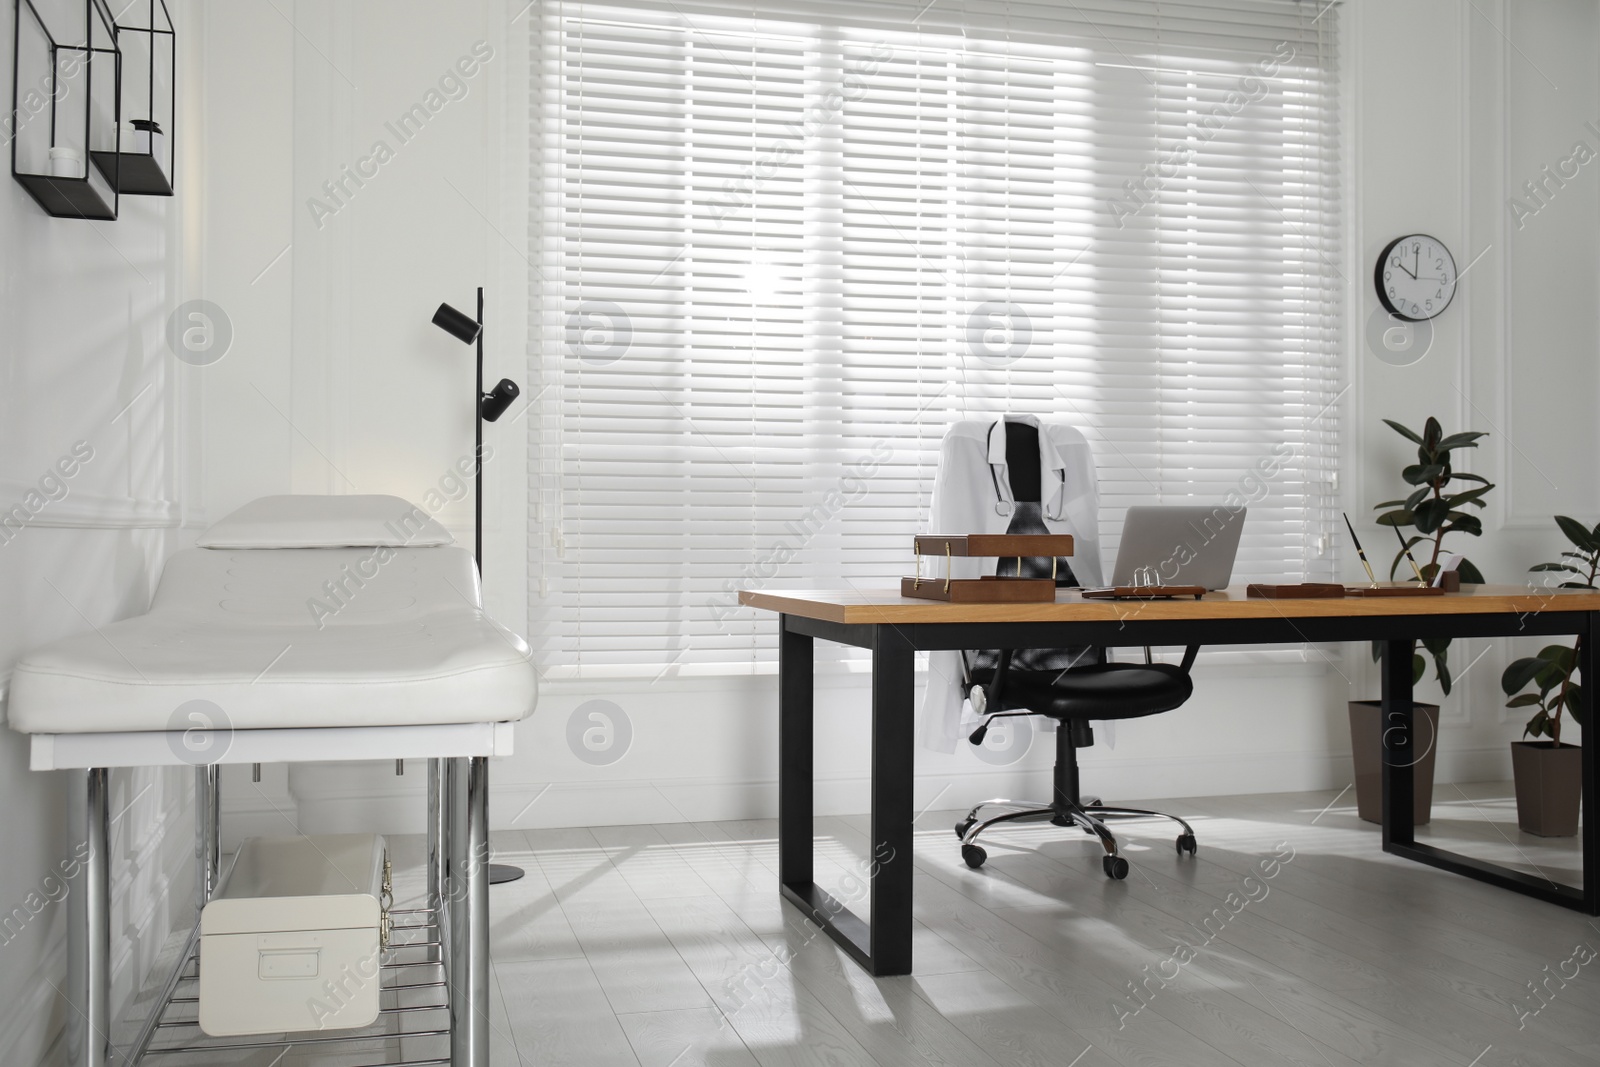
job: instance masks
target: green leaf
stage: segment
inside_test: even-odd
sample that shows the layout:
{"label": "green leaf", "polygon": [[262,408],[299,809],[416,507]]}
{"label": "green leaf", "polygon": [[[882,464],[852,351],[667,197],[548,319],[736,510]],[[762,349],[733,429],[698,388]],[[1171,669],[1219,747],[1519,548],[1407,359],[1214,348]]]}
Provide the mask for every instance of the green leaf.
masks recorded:
{"label": "green leaf", "polygon": [[1575,721],[1586,730],[1588,725],[1587,716],[1581,699],[1574,698],[1573,694],[1575,690],[1581,694],[1582,686],[1578,684],[1572,684],[1568,691],[1568,707]]}
{"label": "green leaf", "polygon": [[1485,585],[1485,578],[1476,566],[1464,557],[1457,566],[1457,572],[1463,584]]}
{"label": "green leaf", "polygon": [[1552,644],[1541,649],[1536,657],[1542,661],[1556,665],[1564,672],[1568,672],[1572,670],[1575,654],[1572,647],[1556,644]]}
{"label": "green leaf", "polygon": [[1426,666],[1426,662],[1422,655],[1413,653],[1413,686],[1421,680],[1425,674]]}
{"label": "green leaf", "polygon": [[1422,436],[1425,447],[1437,451],[1443,437],[1442,426],[1435,417],[1431,416],[1427,418]]}
{"label": "green leaf", "polygon": [[1457,532],[1473,536],[1482,536],[1482,521],[1476,516],[1453,512],[1447,516],[1451,521],[1444,527],[1445,533]]}
{"label": "green leaf", "polygon": [[1486,432],[1468,431],[1452,434],[1440,440],[1436,447],[1440,450],[1447,450],[1466,447],[1476,447],[1475,442],[1479,439],[1490,435]]}
{"label": "green leaf", "polygon": [[1493,489],[1494,485],[1484,485],[1479,488],[1455,494],[1449,495],[1446,499],[1452,509],[1459,509],[1467,504],[1471,504],[1481,507],[1487,507],[1482,498],[1485,494]]}
{"label": "green leaf", "polygon": [[1592,553],[1600,549],[1600,540],[1596,539],[1588,528],[1570,517],[1557,515],[1554,520],[1571,542],[1586,552]]}
{"label": "green leaf", "polygon": [[1443,476],[1446,469],[1444,465],[1436,463],[1426,464],[1407,465],[1402,471],[1402,477],[1407,483],[1412,485],[1431,486],[1433,482]]}
{"label": "green leaf", "polygon": [[1386,508],[1396,508],[1406,506],[1406,500],[1397,499],[1381,502],[1374,506],[1374,510]]}
{"label": "green leaf", "polygon": [[1445,520],[1449,511],[1448,505],[1442,500],[1430,499],[1423,502],[1412,513],[1415,526],[1420,533],[1431,534],[1438,530]]}
{"label": "green leaf", "polygon": [[1382,419],[1384,423],[1405,437],[1419,445],[1424,443],[1422,437],[1408,428],[1392,420],[1386,419]]}
{"label": "green leaf", "polygon": [[1427,486],[1422,486],[1416,490],[1403,501],[1398,501],[1394,503],[1408,510],[1412,510],[1428,496],[1431,491],[1431,487]]}
{"label": "green leaf", "polygon": [[1381,515],[1374,520],[1377,525],[1402,526],[1414,525],[1414,514],[1408,510],[1396,510]]}
{"label": "green leaf", "polygon": [[1504,695],[1511,696],[1518,693],[1527,686],[1544,665],[1541,661],[1533,657],[1525,657],[1516,660],[1505,668],[1502,674],[1501,685]]}
{"label": "green leaf", "polygon": [[1529,568],[1530,572],[1561,571],[1580,574],[1584,572],[1575,567],[1562,563],[1553,562],[1537,564]]}
{"label": "green leaf", "polygon": [[1494,485],[1485,477],[1470,473],[1456,472],[1451,475],[1455,479],[1480,483],[1492,487]]}
{"label": "green leaf", "polygon": [[1452,680],[1450,672],[1446,664],[1446,658],[1443,654],[1435,656],[1436,675],[1444,695],[1449,695],[1451,691]]}
{"label": "green leaf", "polygon": [[1547,694],[1558,686],[1565,677],[1567,672],[1560,668],[1558,664],[1544,662],[1544,665],[1536,675],[1535,680],[1539,687],[1541,694]]}
{"label": "green leaf", "polygon": [[1530,735],[1537,738],[1548,733],[1549,729],[1548,715],[1542,710],[1532,717],[1526,727],[1524,736]]}
{"label": "green leaf", "polygon": [[1533,693],[1524,693],[1516,696],[1506,703],[1505,707],[1512,708],[1531,706],[1537,706],[1541,703],[1538,695]]}
{"label": "green leaf", "polygon": [[1428,652],[1437,657],[1442,657],[1446,655],[1451,644],[1452,638],[1423,638],[1421,644]]}

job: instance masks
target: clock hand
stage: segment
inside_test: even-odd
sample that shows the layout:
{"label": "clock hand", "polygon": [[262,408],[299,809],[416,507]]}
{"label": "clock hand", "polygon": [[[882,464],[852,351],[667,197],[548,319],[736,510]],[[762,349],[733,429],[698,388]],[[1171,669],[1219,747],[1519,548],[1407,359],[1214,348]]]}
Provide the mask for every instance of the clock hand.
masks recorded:
{"label": "clock hand", "polygon": [[1403,263],[1397,261],[1396,264],[1399,268],[1413,278],[1413,280],[1417,280],[1417,275],[1412,271],[1404,266]]}

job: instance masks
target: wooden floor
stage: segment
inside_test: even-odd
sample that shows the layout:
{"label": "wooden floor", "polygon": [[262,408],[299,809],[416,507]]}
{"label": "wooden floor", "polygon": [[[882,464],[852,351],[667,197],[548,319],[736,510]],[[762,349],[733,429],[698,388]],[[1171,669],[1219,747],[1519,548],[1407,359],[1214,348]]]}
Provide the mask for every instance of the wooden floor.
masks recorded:
{"label": "wooden floor", "polygon": [[[526,867],[525,880],[493,888],[493,1031],[495,1067],[902,1065],[1100,1067],[1113,1064],[1464,1067],[1596,1065],[1600,1053],[1600,921],[1381,854],[1378,829],[1355,818],[1352,795],[1327,793],[1170,800],[1154,805],[1189,817],[1201,842],[1198,857],[1179,858],[1165,823],[1122,824],[1132,874],[1120,883],[1103,877],[1095,844],[1084,835],[1034,823],[986,838],[990,861],[980,872],[964,867],[951,826],[961,812],[928,811],[917,822],[915,976],[872,980],[777,897],[775,823],[766,821],[497,832],[497,859]],[[1577,882],[1576,839],[1549,842],[1519,834],[1507,785],[1440,786],[1432,824],[1419,837]],[[861,910],[865,817],[818,819],[818,879]],[[309,1046],[211,1061],[269,1067],[370,1064],[399,1053],[414,1063],[445,1054],[437,1038],[328,1056]],[[393,838],[402,897],[420,889],[420,841]],[[170,1054],[147,1063],[198,1063],[192,1056]]]}

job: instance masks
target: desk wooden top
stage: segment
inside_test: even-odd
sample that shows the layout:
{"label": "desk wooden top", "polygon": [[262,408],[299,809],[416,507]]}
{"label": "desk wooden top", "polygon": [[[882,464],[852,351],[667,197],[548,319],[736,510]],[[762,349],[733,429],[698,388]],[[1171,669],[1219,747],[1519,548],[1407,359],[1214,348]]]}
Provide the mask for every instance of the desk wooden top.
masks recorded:
{"label": "desk wooden top", "polygon": [[902,597],[893,589],[775,591],[745,590],[738,595],[741,605],[841,624],[924,624],[990,622],[1079,622],[1129,620],[1175,620],[1405,616],[1600,611],[1600,591],[1531,588],[1512,585],[1464,586],[1460,592],[1428,597],[1305,599],[1272,600],[1247,597],[1245,585],[1235,585],[1197,599],[1190,597],[1168,600],[1086,600],[1075,590],[1058,589],[1054,603],[948,603]]}

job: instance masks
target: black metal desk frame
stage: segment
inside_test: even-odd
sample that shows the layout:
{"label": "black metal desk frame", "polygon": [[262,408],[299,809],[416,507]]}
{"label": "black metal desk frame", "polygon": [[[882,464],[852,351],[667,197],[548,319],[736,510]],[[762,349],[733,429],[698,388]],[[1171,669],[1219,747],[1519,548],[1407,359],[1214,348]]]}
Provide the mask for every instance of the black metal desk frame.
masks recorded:
{"label": "black metal desk frame", "polygon": [[[1384,742],[1382,847],[1383,851],[1592,915],[1600,915],[1600,801],[1596,791],[1600,744],[1583,744],[1582,887],[1566,886],[1414,840],[1412,647],[1422,638],[1583,635],[1579,660],[1584,706],[1591,722],[1600,680],[1600,612],[1549,609],[1529,612],[1258,618],[1126,619],[1104,621],[877,624],[842,624],[791,614],[780,614],[780,731],[779,840],[781,893],[875,977],[912,973],[913,810],[915,709],[914,654],[918,651],[1000,648],[1333,642],[1378,640],[1385,643],[1382,671]],[[871,776],[871,845],[875,862],[869,890],[872,921],[868,924],[814,882],[813,645],[817,638],[872,651]]]}

